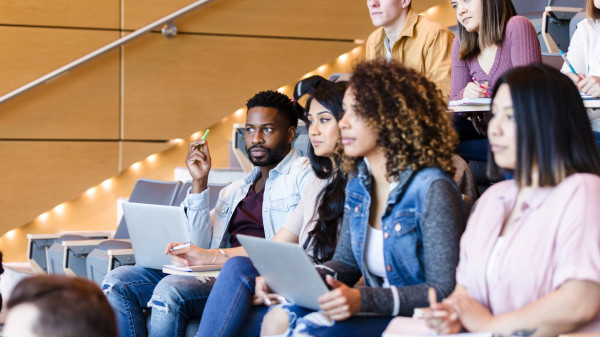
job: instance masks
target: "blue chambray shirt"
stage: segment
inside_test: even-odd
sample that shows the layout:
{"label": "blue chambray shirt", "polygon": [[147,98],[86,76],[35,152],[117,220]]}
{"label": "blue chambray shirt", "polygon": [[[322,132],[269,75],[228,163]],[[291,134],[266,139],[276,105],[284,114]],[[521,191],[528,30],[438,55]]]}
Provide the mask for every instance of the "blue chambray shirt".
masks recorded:
{"label": "blue chambray shirt", "polygon": [[[224,248],[230,245],[229,236],[227,231],[231,217],[239,202],[246,196],[249,189],[260,173],[259,167],[254,167],[244,178],[233,182],[221,191],[214,210],[209,210],[208,189],[198,194],[191,194],[189,189],[186,199],[181,204],[186,213],[188,229],[192,243],[203,248]],[[269,172],[269,177],[265,183],[263,201],[263,222],[265,238],[271,239],[295,209],[307,184],[314,178],[314,173],[307,158],[299,155],[293,147],[283,160]]]}

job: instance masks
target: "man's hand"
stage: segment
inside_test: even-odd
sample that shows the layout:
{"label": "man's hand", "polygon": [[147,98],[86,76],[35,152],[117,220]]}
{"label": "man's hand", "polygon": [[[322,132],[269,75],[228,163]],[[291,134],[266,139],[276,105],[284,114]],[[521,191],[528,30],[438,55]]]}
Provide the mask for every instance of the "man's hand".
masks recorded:
{"label": "man's hand", "polygon": [[358,289],[349,287],[343,283],[334,279],[331,275],[326,275],[326,281],[333,289],[320,297],[318,300],[322,311],[331,319],[339,321],[344,320],[350,317],[354,314],[360,311],[361,303],[360,293]]}
{"label": "man's hand", "polygon": [[211,158],[206,140],[201,139],[190,142],[186,159],[186,165],[193,179],[192,188],[192,193],[202,193],[207,187],[208,175],[211,168]]}

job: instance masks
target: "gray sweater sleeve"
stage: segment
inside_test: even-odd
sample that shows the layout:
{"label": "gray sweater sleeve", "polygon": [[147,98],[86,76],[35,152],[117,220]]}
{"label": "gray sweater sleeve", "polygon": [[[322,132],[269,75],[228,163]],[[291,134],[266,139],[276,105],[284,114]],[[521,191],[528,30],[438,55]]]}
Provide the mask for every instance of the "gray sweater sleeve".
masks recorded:
{"label": "gray sweater sleeve", "polygon": [[[362,275],[352,251],[350,231],[349,224],[345,221],[343,221],[334,255],[331,260],[317,267],[317,269],[324,278],[327,273],[332,275],[335,273],[336,278],[349,286],[353,286],[359,280]],[[345,213],[343,218],[347,219],[348,218]]]}
{"label": "gray sweater sleeve", "polygon": [[[428,287],[436,288],[437,298],[441,299],[450,295],[455,286],[455,273],[459,258],[459,245],[460,237],[464,228],[464,219],[461,200],[451,184],[439,179],[432,184],[426,198],[422,226],[422,230],[425,280],[424,284],[400,287],[396,287],[400,303],[400,309],[399,314],[403,316],[409,316],[413,314],[414,308],[428,306]],[[392,315],[393,311],[394,299],[391,288],[369,287],[360,287],[361,299],[361,311],[383,315]]]}

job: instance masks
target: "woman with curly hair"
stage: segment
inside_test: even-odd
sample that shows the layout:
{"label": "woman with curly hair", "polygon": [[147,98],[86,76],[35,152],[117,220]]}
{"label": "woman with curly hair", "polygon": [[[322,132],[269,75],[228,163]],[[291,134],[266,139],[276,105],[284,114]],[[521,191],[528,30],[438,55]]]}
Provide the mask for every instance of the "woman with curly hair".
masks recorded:
{"label": "woman with curly hair", "polygon": [[[454,170],[451,157],[457,138],[447,115],[443,95],[434,84],[421,75],[395,61],[376,60],[357,64],[344,97],[344,117],[339,121],[346,158],[343,162],[343,168],[348,174],[343,222],[337,248],[332,260],[316,267],[332,290],[320,297],[321,311],[315,313],[295,305],[282,305],[270,311],[263,321],[262,335],[299,334],[306,336],[357,336],[380,335],[393,317],[398,315],[411,316],[415,307],[428,306],[428,289],[433,286],[439,298],[449,296],[455,284],[454,275],[458,259],[459,239],[464,226],[464,215],[460,194],[451,176]],[[353,287],[362,276],[366,285]]]}

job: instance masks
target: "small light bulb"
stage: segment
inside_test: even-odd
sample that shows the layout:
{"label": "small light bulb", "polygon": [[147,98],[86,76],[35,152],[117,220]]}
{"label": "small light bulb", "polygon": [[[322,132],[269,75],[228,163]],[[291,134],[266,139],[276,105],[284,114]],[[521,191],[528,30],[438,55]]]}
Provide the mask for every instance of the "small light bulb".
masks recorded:
{"label": "small light bulb", "polygon": [[131,165],[131,167],[132,169],[137,170],[141,167],[141,163],[139,162],[137,162]]}
{"label": "small light bulb", "polygon": [[54,209],[58,214],[59,212],[59,214],[63,212],[65,208],[65,205],[63,204],[59,204],[61,205],[57,205]]}
{"label": "small light bulb", "polygon": [[102,182],[102,186],[105,188],[109,188],[111,185],[111,179],[109,178]]}
{"label": "small light bulb", "polygon": [[9,239],[13,239],[16,233],[16,229],[12,229],[14,230],[11,230],[6,233],[6,237]]}
{"label": "small light bulb", "polygon": [[95,193],[95,187],[92,187],[90,188],[86,191],[86,193],[88,196],[93,196]]}

